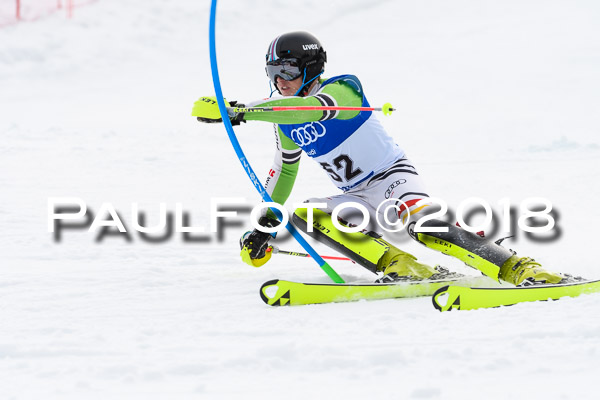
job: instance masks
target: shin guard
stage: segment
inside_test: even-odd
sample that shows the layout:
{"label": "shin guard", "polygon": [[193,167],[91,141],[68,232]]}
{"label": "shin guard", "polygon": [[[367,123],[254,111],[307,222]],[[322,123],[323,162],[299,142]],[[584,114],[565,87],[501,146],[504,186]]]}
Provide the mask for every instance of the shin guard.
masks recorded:
{"label": "shin guard", "polygon": [[511,251],[489,240],[445,222],[437,220],[428,220],[421,225],[427,228],[439,227],[448,228],[448,232],[414,232],[414,222],[409,229],[409,234],[415,239],[427,247],[454,257],[462,261],[466,264],[480,271],[498,282],[500,274],[500,269],[503,265],[513,254]]}
{"label": "shin guard", "polygon": [[307,220],[307,208],[297,208],[292,217],[292,222],[300,229],[318,241],[332,248],[375,274],[378,270],[378,262],[386,252],[390,249],[390,245],[375,234],[365,234],[360,232],[350,233],[342,232],[334,226],[330,215],[319,209],[312,209],[313,215],[312,228],[309,232]]}

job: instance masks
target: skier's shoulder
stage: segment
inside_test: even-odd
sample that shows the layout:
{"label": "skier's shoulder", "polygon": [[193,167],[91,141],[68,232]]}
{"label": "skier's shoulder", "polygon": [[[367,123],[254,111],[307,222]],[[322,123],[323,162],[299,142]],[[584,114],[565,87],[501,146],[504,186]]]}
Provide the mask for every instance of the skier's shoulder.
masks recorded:
{"label": "skier's shoulder", "polygon": [[[322,98],[325,103],[333,105],[350,106],[360,106],[364,100],[364,96],[361,83],[355,75],[340,75],[329,78],[320,83],[320,87],[315,95],[318,98]],[[348,115],[345,115],[345,119],[354,117],[356,113],[354,112]],[[326,99],[330,97],[330,101]]]}
{"label": "skier's shoulder", "polygon": [[359,94],[363,96],[363,90],[362,85],[359,79],[355,75],[346,74],[340,75],[329,78],[324,80],[321,84],[321,88],[325,88],[328,85],[335,85],[335,84],[343,86],[348,86]]}
{"label": "skier's shoulder", "polygon": [[320,88],[318,89],[318,93],[322,93],[330,96],[334,98],[337,104],[356,105],[360,105],[364,97],[362,86],[358,78],[353,75],[340,75],[323,80],[320,84]]}

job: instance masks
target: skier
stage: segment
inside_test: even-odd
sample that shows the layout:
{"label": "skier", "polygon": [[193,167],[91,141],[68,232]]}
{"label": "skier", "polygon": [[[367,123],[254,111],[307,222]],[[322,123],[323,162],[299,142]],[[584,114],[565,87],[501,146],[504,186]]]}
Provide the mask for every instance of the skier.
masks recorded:
{"label": "skier", "polygon": [[[415,166],[387,133],[372,111],[307,111],[303,110],[262,113],[238,113],[230,111],[229,117],[234,125],[252,120],[275,123],[276,156],[264,186],[275,203],[285,204],[295,182],[302,151],[319,163],[342,194],[324,198],[307,199],[307,208],[297,208],[292,217],[293,223],[313,238],[333,248],[373,272],[384,275],[377,282],[442,278],[453,274],[442,267],[434,268],[417,261],[416,257],[399,249],[372,230],[350,233],[340,232],[331,221],[331,215],[336,206],[349,202],[359,203],[368,210],[371,221],[405,221],[410,217],[408,232],[412,238],[430,248],[455,257],[496,280],[501,279],[515,285],[552,284],[565,282],[570,276],[547,271],[531,258],[518,256],[512,251],[454,225],[438,220],[427,220],[422,227],[445,227],[446,232],[414,232],[414,224],[424,213],[424,202],[429,196]],[[319,106],[370,107],[358,77],[351,75],[341,75],[327,79],[321,78],[328,57],[319,40],[308,32],[291,32],[276,37],[269,46],[266,56],[266,72],[276,90],[282,97],[256,101],[242,105],[232,101],[226,105],[235,107]],[[268,242],[274,236],[256,229],[243,236],[240,242],[242,259],[251,266],[261,266],[271,258]],[[199,121],[208,123],[221,122],[217,104],[202,97],[195,105],[192,113]],[[353,208],[347,206],[338,215],[339,223],[350,227],[359,225],[364,217]],[[259,220],[260,226],[275,227],[280,223],[268,208]],[[377,210],[380,203],[393,198],[397,207]],[[313,211],[313,230],[309,232],[309,214]],[[316,209],[311,206],[317,203],[324,203]]]}

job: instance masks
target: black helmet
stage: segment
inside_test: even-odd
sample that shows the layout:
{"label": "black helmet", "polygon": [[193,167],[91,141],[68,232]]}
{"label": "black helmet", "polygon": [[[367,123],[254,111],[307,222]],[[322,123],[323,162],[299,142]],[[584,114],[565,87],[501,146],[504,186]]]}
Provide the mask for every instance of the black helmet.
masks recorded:
{"label": "black helmet", "polygon": [[[317,38],[308,32],[291,32],[279,36],[273,40],[269,46],[266,56],[266,70],[269,77],[274,83],[277,76],[285,80],[292,80],[302,76],[304,85],[309,83],[324,71],[324,65],[327,59],[325,50]],[[279,66],[288,63],[288,67],[276,68],[270,66]]]}

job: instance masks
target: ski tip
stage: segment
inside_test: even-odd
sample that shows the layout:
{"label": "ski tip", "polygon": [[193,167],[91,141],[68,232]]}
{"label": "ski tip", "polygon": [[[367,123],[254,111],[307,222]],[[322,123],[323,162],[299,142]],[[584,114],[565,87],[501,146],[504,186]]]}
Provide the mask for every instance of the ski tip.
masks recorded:
{"label": "ski tip", "polygon": [[442,287],[435,291],[432,297],[432,302],[434,307],[441,312],[444,311],[444,307],[447,303],[447,296],[448,298],[447,292],[449,288],[449,285],[447,285]]}
{"label": "ski tip", "polygon": [[270,288],[277,285],[278,281],[277,279],[273,280],[270,280],[266,282],[260,287],[259,292],[261,298],[266,304],[270,305],[269,302],[270,298],[268,297],[266,293],[269,293]]}
{"label": "ski tip", "polygon": [[261,298],[267,305],[274,306],[287,306],[291,305],[290,300],[290,290],[280,287],[280,280],[276,279],[265,282],[261,287],[259,293]]}

